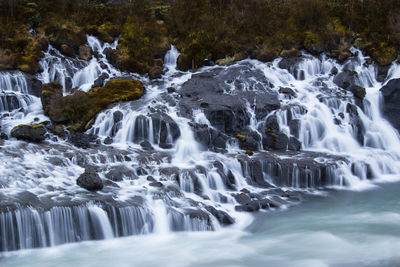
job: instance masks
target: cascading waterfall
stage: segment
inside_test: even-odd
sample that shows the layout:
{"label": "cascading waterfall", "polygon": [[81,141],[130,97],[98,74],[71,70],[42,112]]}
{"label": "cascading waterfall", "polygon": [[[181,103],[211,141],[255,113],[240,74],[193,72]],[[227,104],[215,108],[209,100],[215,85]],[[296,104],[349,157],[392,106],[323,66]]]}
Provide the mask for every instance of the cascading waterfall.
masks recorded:
{"label": "cascading waterfall", "polygon": [[[136,74],[120,72],[107,61],[105,50],[117,47],[117,41],[112,44],[102,43],[94,37],[88,35],[88,45],[95,55],[88,61],[65,57],[50,45],[39,65],[44,70],[34,78],[44,83],[56,81],[62,85],[66,95],[76,89],[87,91],[94,86],[103,86],[108,79],[130,76],[143,81],[147,93],[137,101],[115,104],[100,113],[87,133],[96,135],[103,144],[84,150],[58,138],[51,138],[42,144],[29,144],[12,139],[1,142],[0,160],[0,198],[4,199],[0,205],[0,249],[4,251],[59,245],[65,243],[151,233],[167,233],[171,231],[216,231],[223,225],[245,226],[251,216],[242,212],[277,208],[299,201],[302,194],[329,187],[359,189],[371,186],[371,180],[396,178],[400,172],[400,141],[398,133],[381,115],[379,90],[382,85],[376,78],[376,70],[359,51],[353,50],[355,56],[342,65],[327,57],[316,58],[306,54],[286,68],[282,58],[268,64],[249,59],[227,66],[206,67],[193,72],[180,72],[175,68],[179,53],[173,45],[164,58],[164,75],[155,82]],[[20,123],[42,122],[49,119],[43,115],[40,99],[33,89],[31,78],[21,72],[0,72],[0,111],[2,131],[6,133]],[[105,185],[104,189],[96,193],[90,193],[76,185],[76,179],[87,166],[94,166]],[[356,100],[351,92],[338,87],[334,78],[347,71],[355,72],[357,85],[366,89],[366,96],[362,101]],[[394,63],[388,73],[388,79],[400,77],[400,67]],[[267,151],[266,145],[283,140],[280,148]],[[296,140],[301,151],[287,151]],[[279,104],[269,102],[274,96]],[[190,88],[190,81],[194,81],[195,88]]]}

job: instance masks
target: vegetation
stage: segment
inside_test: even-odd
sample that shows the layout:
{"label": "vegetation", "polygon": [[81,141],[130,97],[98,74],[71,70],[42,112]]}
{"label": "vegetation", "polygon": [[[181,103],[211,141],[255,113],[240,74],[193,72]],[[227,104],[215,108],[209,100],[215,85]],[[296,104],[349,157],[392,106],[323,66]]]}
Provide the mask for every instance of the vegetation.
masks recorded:
{"label": "vegetation", "polygon": [[[116,37],[121,36],[117,50],[109,50],[108,55],[111,62],[120,69],[143,73],[151,73],[155,78],[160,70],[164,54],[171,43],[176,45],[182,53],[178,61],[180,69],[195,68],[210,62],[225,63],[249,57],[265,61],[269,61],[278,56],[289,57],[297,56],[299,50],[304,49],[314,54],[325,52],[342,61],[351,55],[349,48],[353,45],[368,53],[379,65],[387,65],[397,58],[399,52],[400,36],[400,0],[248,0],[244,1],[234,0],[151,0],[147,1],[137,0],[103,1],[87,0],[64,0],[46,1],[6,0],[0,2],[0,69],[19,69],[32,73],[38,71],[38,61],[41,56],[41,51],[49,43],[60,49],[65,55],[76,56],[80,46],[86,43],[86,34],[92,34],[107,42],[113,41]],[[27,31],[33,29],[32,33]]]}
{"label": "vegetation", "polygon": [[65,96],[62,95],[62,88],[59,84],[55,82],[44,85],[42,93],[42,103],[45,114],[49,116],[52,121],[56,123],[63,123],[67,125],[69,130],[76,131],[81,131],[85,129],[88,124],[98,113],[109,105],[116,102],[135,100],[141,97],[144,93],[144,88],[141,82],[137,80],[119,80],[111,80],[103,87],[96,87],[87,92],[76,90],[73,94]]}

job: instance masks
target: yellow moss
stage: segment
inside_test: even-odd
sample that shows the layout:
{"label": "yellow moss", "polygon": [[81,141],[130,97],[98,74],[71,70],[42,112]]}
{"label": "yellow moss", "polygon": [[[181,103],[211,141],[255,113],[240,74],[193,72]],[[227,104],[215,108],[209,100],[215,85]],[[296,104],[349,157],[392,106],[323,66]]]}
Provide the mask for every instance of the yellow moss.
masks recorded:
{"label": "yellow moss", "polygon": [[246,140],[246,136],[239,133],[236,133],[236,137],[242,141],[245,141]]}

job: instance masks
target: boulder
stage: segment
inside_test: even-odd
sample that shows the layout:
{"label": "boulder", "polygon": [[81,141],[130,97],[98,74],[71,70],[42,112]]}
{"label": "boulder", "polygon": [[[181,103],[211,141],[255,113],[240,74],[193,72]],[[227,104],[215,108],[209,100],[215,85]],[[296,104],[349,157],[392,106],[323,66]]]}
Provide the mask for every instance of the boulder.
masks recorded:
{"label": "boulder", "polygon": [[46,137],[46,133],[47,133],[46,129],[43,124],[32,124],[30,125],[19,125],[15,127],[11,130],[11,136],[20,140],[22,140],[34,142],[39,142],[43,141]]}
{"label": "boulder", "polygon": [[92,50],[89,46],[85,45],[81,45],[80,47],[79,45],[79,59],[85,60],[87,61],[91,59],[92,57]]}
{"label": "boulder", "polygon": [[80,175],[76,181],[77,185],[81,187],[90,191],[97,191],[102,189],[103,187],[103,183],[101,179],[97,173],[93,168],[85,168],[85,169],[84,173]]}
{"label": "boulder", "polygon": [[299,151],[301,148],[301,143],[298,139],[294,137],[290,137],[289,139],[288,146],[288,150],[297,151]]}
{"label": "boulder", "polygon": [[398,130],[400,130],[400,115],[399,117],[400,111],[400,79],[392,79],[384,86],[380,90],[383,97],[383,101],[382,110],[383,116]]}

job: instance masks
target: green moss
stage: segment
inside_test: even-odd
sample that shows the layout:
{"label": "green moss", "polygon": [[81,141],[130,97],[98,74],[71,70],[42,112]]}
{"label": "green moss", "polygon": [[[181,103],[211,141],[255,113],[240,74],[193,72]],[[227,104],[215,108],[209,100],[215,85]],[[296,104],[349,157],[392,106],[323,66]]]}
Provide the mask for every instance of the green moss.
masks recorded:
{"label": "green moss", "polygon": [[238,134],[237,132],[236,137],[242,141],[246,141],[246,136],[239,133]]}
{"label": "green moss", "polygon": [[121,101],[129,101],[139,99],[144,93],[144,86],[139,80],[121,80],[117,79],[108,81],[104,87],[98,87],[91,89],[88,93],[78,90],[72,94],[64,97],[60,93],[60,87],[57,83],[45,84],[44,86],[46,93],[42,94],[42,102],[45,113],[56,123],[65,123],[71,131],[80,131],[84,130],[89,121],[93,119],[96,115],[110,104]]}

